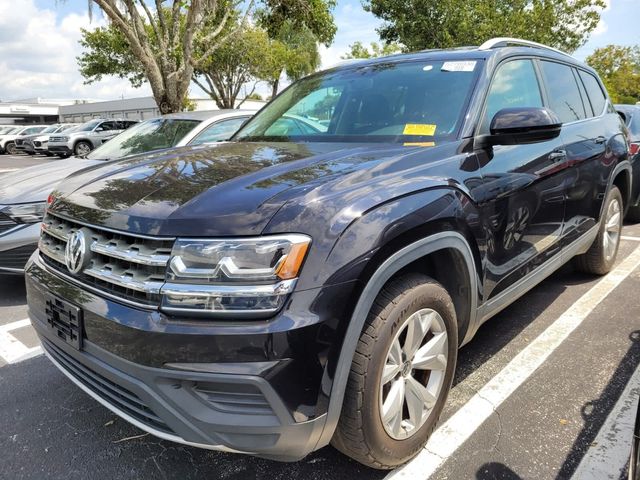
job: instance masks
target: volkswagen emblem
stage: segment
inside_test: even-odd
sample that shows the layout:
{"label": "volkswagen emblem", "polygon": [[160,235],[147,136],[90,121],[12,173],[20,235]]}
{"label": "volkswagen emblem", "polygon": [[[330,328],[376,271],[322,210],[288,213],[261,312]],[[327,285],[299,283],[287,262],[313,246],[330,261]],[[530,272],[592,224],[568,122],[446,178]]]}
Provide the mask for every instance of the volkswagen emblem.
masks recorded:
{"label": "volkswagen emblem", "polygon": [[80,229],[71,234],[68,239],[65,250],[65,264],[70,272],[76,274],[80,272],[88,263],[90,255],[88,255],[88,246],[87,242],[90,236],[84,229]]}

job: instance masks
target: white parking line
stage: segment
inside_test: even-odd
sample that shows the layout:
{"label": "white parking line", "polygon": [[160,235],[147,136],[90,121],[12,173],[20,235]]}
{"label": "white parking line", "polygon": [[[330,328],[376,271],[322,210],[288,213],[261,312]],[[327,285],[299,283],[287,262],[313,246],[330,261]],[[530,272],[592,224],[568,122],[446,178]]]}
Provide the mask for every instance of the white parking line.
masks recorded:
{"label": "white parking line", "polygon": [[578,466],[572,478],[574,480],[583,480],[619,479],[625,470],[629,459],[638,399],[640,392],[640,368],[638,368],[626,386],[620,398],[613,408],[588,451]]}
{"label": "white parking line", "polygon": [[493,413],[518,387],[522,385],[555,350],[616,287],[640,265],[640,247],[638,247],[611,272],[597,283],[511,361],[447,421],[433,433],[426,446],[414,460],[389,474],[386,479],[424,480],[434,473]]}
{"label": "white parking line", "polygon": [[620,237],[622,239],[620,240],[624,240],[640,242],[640,237],[628,236],[624,236],[624,235]]}
{"label": "white parking line", "polygon": [[30,325],[30,319],[24,319],[0,326],[0,356],[5,362],[10,364],[19,362],[43,354],[41,346],[38,346],[30,348],[25,345],[9,332]]}
{"label": "white parking line", "polygon": [[18,168],[0,168],[0,174],[3,173],[7,173],[19,170]]}

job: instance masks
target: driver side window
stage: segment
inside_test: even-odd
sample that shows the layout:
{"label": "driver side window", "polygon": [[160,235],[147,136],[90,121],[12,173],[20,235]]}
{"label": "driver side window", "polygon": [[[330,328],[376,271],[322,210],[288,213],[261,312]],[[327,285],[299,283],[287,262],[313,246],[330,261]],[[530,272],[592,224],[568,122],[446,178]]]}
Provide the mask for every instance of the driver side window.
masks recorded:
{"label": "driver side window", "polygon": [[480,130],[480,134],[488,134],[491,121],[497,112],[504,108],[519,107],[542,107],[543,103],[539,85],[532,61],[527,59],[509,61],[499,66],[495,74],[488,93],[485,111]]}

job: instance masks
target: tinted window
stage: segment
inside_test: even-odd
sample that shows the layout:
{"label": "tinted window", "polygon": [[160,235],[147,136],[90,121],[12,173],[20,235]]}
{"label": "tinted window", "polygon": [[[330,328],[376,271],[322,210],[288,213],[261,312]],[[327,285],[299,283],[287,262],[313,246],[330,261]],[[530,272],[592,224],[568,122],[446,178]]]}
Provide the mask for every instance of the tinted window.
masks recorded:
{"label": "tinted window", "polygon": [[587,91],[588,96],[595,115],[597,116],[601,115],[604,109],[606,101],[606,97],[597,79],[592,75],[583,71],[579,71],[580,78],[581,78]]}
{"label": "tinted window", "polygon": [[197,145],[204,143],[210,143],[228,140],[242,125],[250,117],[241,117],[228,119],[219,121],[205,128],[190,144]]}
{"label": "tinted window", "polygon": [[425,137],[431,140],[450,136],[455,133],[463,116],[463,110],[480,67],[479,60],[429,61],[364,65],[330,71],[308,77],[297,82],[272,101],[242,128],[235,139],[254,141],[296,141],[388,142],[418,142]]}
{"label": "tinted window", "polygon": [[554,62],[542,61],[541,66],[549,97],[549,106],[558,116],[562,123],[568,123],[586,118],[584,106],[579,91],[577,82],[571,67]]}
{"label": "tinted window", "polygon": [[108,131],[115,130],[119,129],[116,122],[103,122],[97,129],[97,131]]}
{"label": "tinted window", "polygon": [[490,87],[485,114],[481,127],[481,133],[488,133],[491,120],[497,112],[504,108],[521,107],[543,107],[541,94],[532,60],[515,60],[501,65],[496,72]]}

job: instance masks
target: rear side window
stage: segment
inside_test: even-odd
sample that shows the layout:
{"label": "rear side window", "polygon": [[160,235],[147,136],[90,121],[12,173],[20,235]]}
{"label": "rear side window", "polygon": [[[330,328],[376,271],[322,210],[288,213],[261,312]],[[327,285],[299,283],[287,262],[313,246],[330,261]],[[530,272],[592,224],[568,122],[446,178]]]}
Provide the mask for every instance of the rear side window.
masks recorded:
{"label": "rear side window", "polygon": [[543,107],[542,99],[536,74],[532,61],[523,59],[510,61],[499,66],[494,76],[488,95],[484,118],[481,125],[481,133],[488,133],[491,121],[497,112],[504,108],[521,107]]}
{"label": "rear side window", "polygon": [[585,87],[594,112],[595,116],[601,115],[604,109],[606,102],[606,97],[597,79],[592,75],[583,71],[579,71],[579,75],[582,80]]}
{"label": "rear side window", "polygon": [[586,114],[576,79],[572,71],[571,67],[558,63],[545,61],[541,61],[541,66],[549,97],[549,106],[558,116],[562,123],[568,123],[587,118]]}

